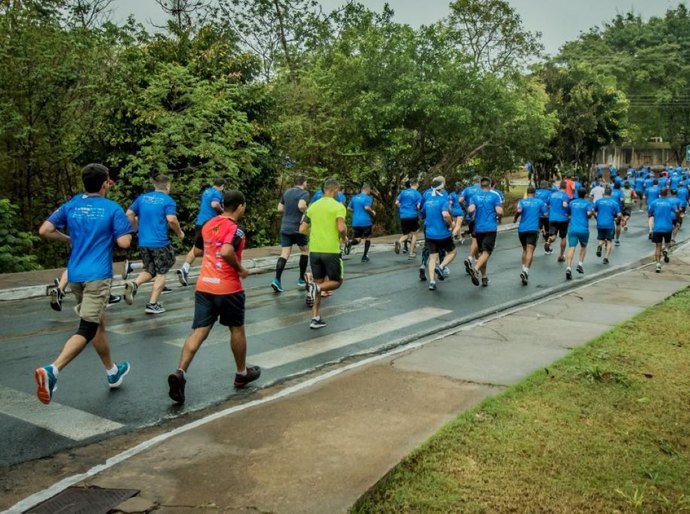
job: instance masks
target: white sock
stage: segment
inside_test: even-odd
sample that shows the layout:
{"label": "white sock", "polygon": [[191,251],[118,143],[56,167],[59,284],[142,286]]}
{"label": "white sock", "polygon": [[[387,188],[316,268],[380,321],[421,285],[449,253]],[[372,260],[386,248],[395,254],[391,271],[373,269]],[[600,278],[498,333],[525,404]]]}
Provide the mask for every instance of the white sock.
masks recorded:
{"label": "white sock", "polygon": [[50,367],[52,372],[55,377],[57,377],[59,372],[58,368],[54,365],[51,364],[51,365],[47,367]]}
{"label": "white sock", "polygon": [[523,265],[522,267],[522,271],[527,274],[528,272],[529,274],[529,269],[528,267]]}
{"label": "white sock", "polygon": [[186,262],[182,265],[182,270],[185,272],[189,272],[190,268],[190,264]]}
{"label": "white sock", "polygon": [[130,267],[132,270],[143,269],[143,263],[141,262],[133,262],[135,263],[130,263]]}
{"label": "white sock", "polygon": [[238,370],[237,373],[238,375],[245,376],[247,375],[247,371],[245,366],[245,369],[241,371]]}
{"label": "white sock", "polygon": [[186,380],[186,372],[183,370],[179,368],[178,367],[178,371],[182,373],[184,379],[185,378]]}
{"label": "white sock", "polygon": [[581,260],[580,262],[579,260],[578,265],[582,267],[583,266],[583,262]]}
{"label": "white sock", "polygon": [[115,364],[113,364],[112,368],[107,370],[106,371],[108,376],[113,376],[117,374],[118,370],[117,365]]}

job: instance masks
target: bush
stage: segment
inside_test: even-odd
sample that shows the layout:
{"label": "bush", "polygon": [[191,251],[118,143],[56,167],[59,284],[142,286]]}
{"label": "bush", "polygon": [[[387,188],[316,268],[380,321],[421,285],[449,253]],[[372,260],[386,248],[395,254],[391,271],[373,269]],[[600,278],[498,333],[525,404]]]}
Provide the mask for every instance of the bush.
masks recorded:
{"label": "bush", "polygon": [[42,268],[40,267],[37,257],[33,254],[34,244],[39,240],[37,235],[26,232],[19,231],[14,225],[19,221],[18,207],[11,203],[9,199],[3,198],[0,201],[0,273],[28,271]]}

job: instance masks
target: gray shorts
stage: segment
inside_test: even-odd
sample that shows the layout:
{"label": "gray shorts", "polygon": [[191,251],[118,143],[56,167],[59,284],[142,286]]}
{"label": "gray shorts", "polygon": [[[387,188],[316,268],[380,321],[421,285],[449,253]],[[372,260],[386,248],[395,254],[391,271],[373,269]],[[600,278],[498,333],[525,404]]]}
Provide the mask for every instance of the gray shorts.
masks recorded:
{"label": "gray shorts", "polygon": [[143,264],[143,269],[153,276],[164,275],[175,265],[175,256],[173,248],[170,244],[168,247],[150,248],[140,247],[139,249]]}
{"label": "gray shorts", "polygon": [[103,280],[98,280],[82,283],[69,283],[70,289],[76,296],[78,305],[76,309],[80,318],[86,321],[100,324],[102,318],[108,304],[112,279],[107,279]]}

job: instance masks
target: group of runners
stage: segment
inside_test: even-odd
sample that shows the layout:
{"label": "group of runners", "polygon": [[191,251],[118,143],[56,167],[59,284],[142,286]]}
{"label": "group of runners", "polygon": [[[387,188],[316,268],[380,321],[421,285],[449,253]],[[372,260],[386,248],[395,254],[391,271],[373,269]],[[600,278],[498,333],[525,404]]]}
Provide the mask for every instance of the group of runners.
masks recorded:
{"label": "group of runners", "polygon": [[[169,232],[185,239],[170,192],[171,180],[162,174],[153,179],[153,190],[137,197],[126,211],[106,196],[112,184],[107,167],[92,163],[82,170],[83,192],[58,208],[40,227],[40,236],[72,245],[65,279],[77,298],[78,329],[54,361],[35,370],[38,400],[49,404],[57,387],[58,375],[91,341],[105,368],[108,386],[117,389],[131,369],[129,362],[113,362],[105,330],[105,310],[111,300],[110,288],[113,274],[113,243],[124,250],[130,247],[133,234],[137,231],[141,264],[125,261],[125,280],[135,267],[141,270],[136,279],[125,281],[124,301],[131,305],[141,285],[152,280],[153,286],[145,311],[155,315],[165,311],[158,298],[165,288],[165,275],[176,265]],[[590,232],[590,218],[596,218],[597,253],[606,265],[630,218],[634,200],[641,208],[645,199],[649,217],[650,237],[656,244],[657,271],[661,271],[661,260],[669,261],[668,252],[688,204],[687,170],[676,180],[675,169],[663,183],[651,174],[643,182],[644,189],[637,189],[637,175],[605,184],[596,182],[588,189],[573,177],[555,187],[547,183],[528,187],[525,197],[518,202],[515,218],[518,236],[523,247],[520,280],[527,286],[536,247],[541,235],[547,255],[560,237],[559,261],[566,262],[566,279],[571,280],[575,253],[580,247],[576,271],[582,274]],[[196,284],[192,331],[184,343],[177,369],[168,376],[169,397],[177,403],[184,403],[188,368],[216,322],[228,328],[236,369],[233,386],[241,389],[261,376],[260,367],[246,364],[245,295],[242,280],[250,274],[241,261],[247,237],[239,224],[246,210],[245,196],[238,190],[226,190],[226,182],[221,177],[202,193],[192,249],[176,274],[183,287],[189,284],[190,267],[196,258],[204,257]],[[375,213],[370,188],[366,183],[348,203],[336,178],[328,178],[310,201],[306,177],[297,174],[292,187],[283,192],[276,209],[282,214],[280,235],[281,251],[270,286],[276,294],[284,293],[283,274],[294,245],[300,252],[297,287],[306,289],[306,304],[311,308],[310,329],[320,329],[327,325],[321,315],[321,301],[343,284],[343,255],[349,255],[354,244],[364,243],[361,262],[368,262]],[[432,291],[451,274],[449,269],[466,234],[472,238],[464,268],[475,286],[489,287],[488,264],[495,247],[498,229],[503,214],[504,196],[489,177],[476,177],[465,187],[457,182],[449,193],[443,176],[433,178],[428,189],[420,194],[418,181],[409,179],[396,199],[404,235],[394,243],[394,251],[415,260],[420,224],[424,223],[424,241],[419,276]],[[347,211],[352,211],[352,238],[348,236]]]}

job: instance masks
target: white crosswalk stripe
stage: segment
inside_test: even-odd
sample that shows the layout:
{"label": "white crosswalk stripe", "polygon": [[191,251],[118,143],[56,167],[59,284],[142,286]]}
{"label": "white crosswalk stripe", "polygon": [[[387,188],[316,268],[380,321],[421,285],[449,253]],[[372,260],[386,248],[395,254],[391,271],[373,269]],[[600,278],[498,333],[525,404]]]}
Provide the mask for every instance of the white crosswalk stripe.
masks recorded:
{"label": "white crosswalk stripe", "polygon": [[77,441],[87,439],[93,436],[119,429],[124,425],[68,406],[52,402],[48,405],[43,404],[33,395],[2,386],[0,386],[0,413],[4,414],[45,429],[64,437]]}

